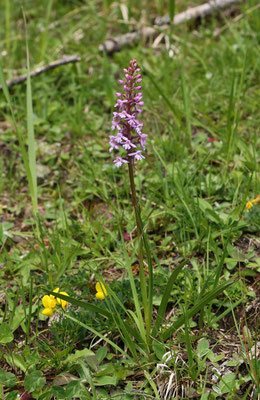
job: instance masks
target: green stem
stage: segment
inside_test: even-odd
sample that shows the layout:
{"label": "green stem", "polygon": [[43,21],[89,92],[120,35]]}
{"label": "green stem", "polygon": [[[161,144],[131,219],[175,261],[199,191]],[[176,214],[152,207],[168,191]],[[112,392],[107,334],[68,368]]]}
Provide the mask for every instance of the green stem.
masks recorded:
{"label": "green stem", "polygon": [[138,244],[139,266],[139,271],[141,291],[142,298],[144,310],[145,326],[146,330],[146,334],[147,344],[150,340],[150,328],[151,324],[149,316],[149,310],[147,298],[147,288],[146,279],[144,271],[144,257],[142,239],[142,228],[140,220],[140,208],[139,204],[137,200],[133,169],[134,162],[131,158],[128,166],[130,182],[131,191],[132,195],[132,201],[134,209],[137,229]]}

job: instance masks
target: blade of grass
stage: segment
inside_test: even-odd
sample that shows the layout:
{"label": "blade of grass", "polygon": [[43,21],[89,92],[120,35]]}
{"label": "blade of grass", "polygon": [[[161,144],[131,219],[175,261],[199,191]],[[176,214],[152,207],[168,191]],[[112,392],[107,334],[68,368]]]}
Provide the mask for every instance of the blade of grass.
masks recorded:
{"label": "blade of grass", "polygon": [[174,18],[175,12],[175,0],[169,0],[169,9],[170,25],[170,37],[172,37],[173,25]]}
{"label": "blade of grass", "polygon": [[188,95],[187,87],[184,72],[184,67],[182,63],[181,70],[181,87],[182,91],[184,108],[184,112],[186,123],[186,139],[187,147],[188,145],[190,151],[192,151],[192,141],[191,124],[191,120],[190,103]]}
{"label": "blade of grass", "polygon": [[221,320],[234,309],[244,300],[242,299],[241,299],[236,302],[237,303],[232,304],[222,313],[211,320],[209,326],[213,326],[215,324],[219,321]]}
{"label": "blade of grass", "polygon": [[142,315],[140,303],[139,302],[133,274],[131,267],[129,258],[126,250],[125,245],[122,234],[122,232],[120,232],[121,236],[122,245],[127,269],[130,282],[131,289],[132,291],[135,308],[137,315],[139,321],[140,333],[144,341],[146,342],[146,337],[144,323]]}
{"label": "blade of grass", "polygon": [[144,374],[146,378],[154,392],[155,396],[155,398],[156,400],[160,400],[161,397],[160,396],[157,388],[155,382],[154,382],[152,377],[147,370],[144,370]]}
{"label": "blade of grass", "polygon": [[173,106],[166,95],[165,95],[163,91],[160,87],[155,80],[155,79],[149,71],[142,66],[142,69],[153,85],[165,102],[168,107],[172,112],[175,118],[175,121],[178,127],[180,127],[180,118],[179,116],[180,112],[181,111],[177,110],[176,104],[174,108]]}
{"label": "blade of grass", "polygon": [[[247,63],[247,52],[246,50],[244,57],[242,71],[240,77],[239,84],[237,90],[237,81],[235,75],[232,84],[228,113],[228,135],[227,146],[226,165],[225,178],[227,173],[229,163],[234,142],[235,135],[236,137],[239,120],[239,116],[240,110],[239,103],[241,99],[241,96],[244,83],[246,67]],[[232,120],[232,111],[234,112]]]}
{"label": "blade of grass", "polygon": [[185,341],[187,350],[188,358],[189,372],[192,379],[194,382],[196,379],[196,372],[194,372],[194,363],[193,359],[191,342],[190,338],[189,329],[189,321],[187,317],[187,313],[185,312],[184,311],[185,323]]}
{"label": "blade of grass", "polygon": [[10,0],[5,0],[5,32],[6,48],[7,54],[9,54],[10,40],[11,35],[10,32]]}
{"label": "blade of grass", "polygon": [[133,362],[133,359],[123,350],[113,342],[102,334],[97,331],[93,328],[87,325],[75,318],[68,314],[66,314],[66,317],[70,319],[72,321],[78,324],[84,328],[88,330],[94,334],[99,337],[106,342],[112,346],[110,347],[112,347],[119,352],[130,361]]}
{"label": "blade of grass", "polygon": [[175,6],[175,0],[169,0],[169,13],[170,25],[169,38],[170,50],[172,45],[173,39],[173,34],[174,24]]}
{"label": "blade of grass", "polygon": [[[139,333],[141,331],[141,327],[139,325],[139,321],[134,312],[130,310],[125,309],[124,305],[122,303],[113,291],[108,286],[107,289],[109,295],[110,301],[108,299],[105,295],[105,300],[108,307],[112,316],[114,317],[114,321],[117,326],[123,341],[130,350],[133,356],[136,361],[138,359],[134,342],[129,335],[130,331],[135,338],[137,342],[141,340],[142,344],[146,344],[145,343]],[[118,307],[115,304],[113,300],[115,300],[119,306],[124,312],[132,317],[135,323],[139,330],[129,329],[129,324],[126,324],[121,317],[118,311]],[[101,278],[99,281],[105,285]],[[142,352],[141,348],[138,350]],[[102,286],[101,287],[103,290]]]}
{"label": "blade of grass", "polygon": [[33,288],[33,279],[31,275],[30,280],[29,298],[29,305],[28,316],[26,330],[26,344],[30,343],[29,342],[30,332],[31,321],[32,317],[32,306]]}
{"label": "blade of grass", "polygon": [[[147,282],[144,269],[144,254],[142,234],[142,226],[140,218],[140,206],[138,201],[137,196],[134,177],[134,164],[132,160],[128,165],[129,179],[131,191],[132,203],[134,211],[135,216],[137,233],[138,247],[139,276],[141,292],[142,299],[142,303],[144,314],[144,319],[139,317],[138,313],[138,309],[136,310],[139,321],[139,325],[145,327],[146,333],[146,342],[148,346],[150,338],[150,330],[149,314],[147,292]],[[132,274],[131,266],[128,261],[128,270],[130,267],[130,274]]]}
{"label": "blade of grass", "polygon": [[32,199],[34,215],[36,218],[37,214],[37,181],[36,158],[35,142],[34,129],[33,116],[32,93],[30,71],[29,51],[27,34],[26,21],[24,11],[23,14],[25,26],[26,46],[27,74],[27,85],[26,94],[27,116],[27,122],[28,144],[28,151],[29,167],[31,172],[32,180],[32,191],[33,197]]}
{"label": "blade of grass", "polygon": [[46,11],[45,23],[44,30],[41,35],[40,40],[40,61],[42,61],[44,59],[46,51],[47,45],[48,26],[49,24],[52,9],[53,1],[54,0],[49,0],[47,4]]}
{"label": "blade of grass", "polygon": [[175,188],[178,190],[175,190],[175,193],[179,199],[179,200],[183,205],[187,212],[189,216],[195,231],[196,239],[199,240],[199,234],[197,228],[197,227],[192,211],[189,206],[189,198],[181,184],[176,180],[174,180]]}
{"label": "blade of grass", "polygon": [[33,188],[33,183],[28,158],[28,154],[27,154],[23,138],[21,133],[20,130],[17,125],[12,104],[11,99],[9,92],[4,75],[1,63],[0,64],[0,80],[3,91],[8,105],[11,113],[12,120],[14,127],[19,143],[20,149],[22,156],[25,168],[27,178],[29,186],[30,193],[32,201],[33,202],[34,193]]}
{"label": "blade of grass", "polygon": [[[232,234],[228,234],[228,236],[223,247],[223,250],[221,258],[218,264],[217,271],[216,269],[216,274],[214,284],[214,288],[216,287],[219,282],[220,278],[224,263],[227,251],[227,247],[230,241],[230,235]],[[217,252],[216,253],[217,255]]]}
{"label": "blade of grass", "polygon": [[[115,315],[114,315],[109,311],[102,308],[86,302],[79,300],[76,299],[69,296],[64,295],[60,293],[49,291],[48,294],[52,294],[54,297],[62,299],[68,301],[69,303],[83,308],[83,309],[92,311],[104,316],[110,320],[114,321],[115,319]],[[127,329],[131,335],[138,339],[140,338],[136,335],[136,334],[135,330],[128,324],[125,324]],[[120,325],[120,321],[116,321],[118,325]]]}
{"label": "blade of grass", "polygon": [[152,336],[155,337],[161,325],[162,325],[167,306],[170,296],[172,288],[173,285],[176,280],[178,275],[184,266],[186,262],[186,260],[174,269],[168,281],[165,289],[163,295],[158,311],[155,323],[152,332]]}
{"label": "blade of grass", "polygon": [[152,318],[153,298],[153,267],[152,263],[151,250],[149,244],[149,242],[147,236],[144,231],[144,227],[143,224],[139,210],[137,210],[138,217],[141,229],[143,245],[144,245],[146,257],[148,265],[148,277],[149,275],[148,284],[148,324],[147,331],[150,337],[150,335]]}
{"label": "blade of grass", "polygon": [[203,298],[194,305],[191,309],[187,311],[185,317],[184,315],[178,318],[178,320],[172,324],[172,326],[165,331],[161,336],[163,340],[167,339],[171,336],[173,332],[180,328],[185,322],[185,318],[190,318],[198,312],[202,308],[215,298],[232,284],[233,284],[233,281],[228,281],[224,283],[219,285],[218,287],[214,289]]}
{"label": "blade of grass", "polygon": [[113,317],[110,312],[106,310],[92,304],[79,300],[73,298],[69,296],[66,296],[60,293],[56,293],[51,291],[48,291],[48,294],[52,294],[55,297],[65,300],[74,305],[84,308],[85,310],[89,310],[97,313],[109,319],[113,319]]}

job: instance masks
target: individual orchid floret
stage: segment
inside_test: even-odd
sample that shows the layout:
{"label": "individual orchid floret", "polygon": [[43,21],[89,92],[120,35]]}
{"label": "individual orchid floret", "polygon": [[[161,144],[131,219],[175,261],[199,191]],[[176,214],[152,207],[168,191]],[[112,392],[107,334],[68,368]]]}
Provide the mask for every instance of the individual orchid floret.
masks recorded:
{"label": "individual orchid floret", "polygon": [[125,150],[131,150],[129,149],[134,148],[137,146],[135,145],[130,141],[132,140],[126,139],[125,140],[125,141],[122,145]]}
{"label": "individual orchid floret", "polygon": [[145,150],[146,137],[149,135],[146,134],[142,134],[138,135],[140,136],[140,144],[143,150]]}
{"label": "individual orchid floret", "polygon": [[129,154],[129,156],[133,156],[135,160],[141,160],[146,158],[141,154],[141,150],[139,150],[133,153]]}
{"label": "individual orchid floret", "polygon": [[129,163],[130,162],[126,160],[121,157],[118,156],[114,161],[115,166],[118,167],[119,167],[125,163]]}
{"label": "individual orchid floret", "polygon": [[[147,135],[142,133],[143,123],[138,120],[138,115],[142,112],[142,108],[144,104],[142,100],[142,96],[140,84],[142,80],[139,68],[135,59],[130,61],[128,69],[124,68],[125,80],[120,79],[118,82],[123,86],[123,93],[119,92],[116,93],[117,99],[115,106],[118,111],[113,113],[113,119],[111,129],[113,131],[117,130],[117,135],[110,135],[110,152],[115,150],[119,152],[119,154],[114,161],[115,166],[119,167],[127,163],[133,162],[137,160],[141,160],[145,158],[142,154],[142,150],[145,150],[145,146]],[[122,158],[121,153],[126,153]]]}

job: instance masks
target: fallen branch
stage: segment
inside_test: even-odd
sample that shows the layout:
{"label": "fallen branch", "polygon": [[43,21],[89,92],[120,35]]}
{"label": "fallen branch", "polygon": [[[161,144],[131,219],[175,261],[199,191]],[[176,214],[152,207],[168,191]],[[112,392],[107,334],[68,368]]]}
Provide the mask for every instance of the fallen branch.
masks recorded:
{"label": "fallen branch", "polygon": [[[141,38],[146,39],[151,38],[157,34],[158,29],[156,27],[160,27],[160,31],[167,28],[170,23],[170,19],[168,15],[156,18],[154,24],[155,28],[151,27],[145,27],[135,31],[126,34],[120,35],[112,39],[107,40],[99,46],[99,51],[103,52],[104,51],[111,54],[117,51],[120,51],[123,47],[136,44]],[[186,22],[190,21],[199,17],[204,17],[212,14],[214,11],[226,8],[230,6],[241,2],[243,0],[210,0],[209,2],[199,6],[191,8],[185,11],[178,14],[174,18],[173,25],[176,26]]]}
{"label": "fallen branch", "polygon": [[104,51],[109,54],[119,51],[124,47],[133,45],[137,43],[141,38],[145,39],[149,37],[153,37],[157,32],[157,30],[151,27],[145,27],[136,31],[130,32],[126,34],[120,35],[116,37],[113,39],[109,39],[107,40],[99,46],[99,51],[102,52]]}
{"label": "fallen branch", "polygon": [[[65,64],[78,62],[81,60],[79,56],[75,55],[67,56],[69,55],[64,55],[62,58],[44,66],[40,67],[37,68],[30,73],[30,77],[34,77],[38,75],[51,69],[53,69]],[[17,84],[24,82],[27,78],[27,74],[23,74],[6,82],[7,86],[10,87]],[[0,90],[2,90],[2,86],[0,84]]]}
{"label": "fallen branch", "polygon": [[[196,7],[189,8],[189,9],[176,15],[173,22],[174,26],[176,26],[185,22],[195,19],[199,17],[202,18],[212,14],[214,11],[224,9],[240,2],[242,0],[210,0],[209,2]],[[170,19],[168,15],[162,17],[157,17],[153,23],[158,26],[170,24]]]}

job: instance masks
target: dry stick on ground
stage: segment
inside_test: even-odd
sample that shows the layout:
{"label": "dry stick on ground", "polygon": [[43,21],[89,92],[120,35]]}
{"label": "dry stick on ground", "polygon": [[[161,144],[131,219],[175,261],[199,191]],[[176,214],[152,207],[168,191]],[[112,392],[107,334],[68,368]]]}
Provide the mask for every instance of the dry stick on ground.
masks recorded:
{"label": "dry stick on ground", "polygon": [[[99,46],[99,50],[102,52],[104,51],[111,54],[117,51],[120,51],[123,47],[135,44],[142,38],[145,39],[150,38],[157,34],[158,28],[149,27],[145,27],[135,31],[126,34],[120,35],[112,39],[109,39]],[[174,18],[173,25],[176,26],[185,22],[195,19],[199,17],[204,17],[212,14],[214,11],[226,8],[230,6],[241,2],[243,0],[211,0],[209,2],[199,6],[191,8],[185,11],[178,14]],[[167,26],[170,22],[169,15],[162,17],[156,18],[154,24],[159,27],[160,25],[160,31],[167,28]]]}
{"label": "dry stick on ground", "polygon": [[[65,64],[78,62],[81,60],[79,56],[75,55],[64,55],[62,58],[44,66],[40,67],[37,68],[30,73],[30,77],[34,77],[38,75],[51,69],[53,69]],[[6,82],[8,87],[24,82],[27,78],[27,74],[23,74],[13,79],[9,80]],[[0,84],[0,90],[2,90],[2,86]]]}

